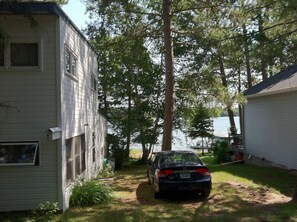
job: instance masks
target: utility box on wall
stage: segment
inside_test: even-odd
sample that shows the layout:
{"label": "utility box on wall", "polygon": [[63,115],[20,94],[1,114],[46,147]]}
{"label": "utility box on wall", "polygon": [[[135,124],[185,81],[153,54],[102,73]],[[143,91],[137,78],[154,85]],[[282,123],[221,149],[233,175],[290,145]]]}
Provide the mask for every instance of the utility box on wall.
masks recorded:
{"label": "utility box on wall", "polygon": [[62,132],[61,128],[57,127],[53,127],[55,128],[49,128],[48,135],[48,139],[51,140],[55,140],[61,138]]}

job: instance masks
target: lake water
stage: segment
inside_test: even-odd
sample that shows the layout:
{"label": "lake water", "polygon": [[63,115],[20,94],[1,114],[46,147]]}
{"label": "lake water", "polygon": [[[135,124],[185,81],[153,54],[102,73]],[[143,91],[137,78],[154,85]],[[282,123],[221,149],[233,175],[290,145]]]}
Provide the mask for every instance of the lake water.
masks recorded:
{"label": "lake water", "polygon": [[[175,150],[184,149],[188,149],[192,146],[195,146],[199,141],[196,139],[192,139],[186,136],[183,132],[179,130],[175,130],[173,133],[173,137],[174,137],[172,145],[172,149]],[[215,136],[226,137],[228,136],[228,131],[230,127],[229,118],[227,117],[219,117],[213,119],[214,133]],[[162,136],[159,137],[159,143],[161,144],[156,144],[154,148],[154,152],[155,151],[161,150],[161,146]],[[238,133],[240,133],[239,121],[239,117],[235,117],[235,122],[237,130],[238,128]],[[132,144],[131,147],[133,149],[141,149],[141,145],[139,144]]]}

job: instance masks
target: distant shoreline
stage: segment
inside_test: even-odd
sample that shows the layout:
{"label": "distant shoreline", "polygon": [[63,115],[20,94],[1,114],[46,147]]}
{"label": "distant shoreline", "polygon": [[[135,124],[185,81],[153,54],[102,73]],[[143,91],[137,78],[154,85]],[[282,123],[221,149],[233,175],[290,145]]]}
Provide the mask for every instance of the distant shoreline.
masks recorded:
{"label": "distant shoreline", "polygon": [[[192,139],[185,135],[182,131],[178,130],[173,131],[174,140],[172,146],[174,150],[181,149],[190,149],[190,147],[194,146],[200,141],[197,139]],[[214,127],[214,135],[222,137],[228,137],[228,131],[230,127],[229,121],[229,117],[227,116],[223,116],[225,117],[215,117],[211,119],[213,119]],[[159,136],[159,144],[155,144],[155,151],[160,150],[161,146],[162,136]],[[239,121],[239,117],[235,115],[235,121],[238,132],[239,134],[240,132]],[[139,144],[131,144],[131,149],[142,149],[141,145]]]}

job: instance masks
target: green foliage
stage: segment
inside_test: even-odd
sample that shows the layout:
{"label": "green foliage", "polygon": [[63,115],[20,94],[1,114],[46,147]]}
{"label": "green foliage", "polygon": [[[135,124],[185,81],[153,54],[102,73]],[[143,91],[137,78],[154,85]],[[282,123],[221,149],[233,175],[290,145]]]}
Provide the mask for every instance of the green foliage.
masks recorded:
{"label": "green foliage", "polygon": [[74,185],[73,187],[71,196],[69,201],[70,207],[81,206],[89,206],[97,204],[102,204],[110,202],[112,198],[112,188],[95,180],[87,180],[85,181],[77,181]]}
{"label": "green foliage", "polygon": [[114,170],[110,164],[107,163],[103,165],[103,168],[101,172],[100,170],[99,177],[100,178],[109,178],[114,176]]}
{"label": "green foliage", "polygon": [[[296,38],[297,22],[296,0],[273,1],[269,0],[241,1],[208,1],[172,0],[172,19],[174,26],[173,45],[175,58],[176,104],[177,115],[173,119],[176,128],[185,126],[188,120],[184,114],[200,103],[215,110],[219,107],[227,110],[231,118],[234,105],[246,103],[242,94],[245,89],[288,66],[297,63]],[[163,67],[164,48],[162,10],[162,1],[109,1],[85,0],[88,12],[99,22],[90,24],[86,32],[100,53],[99,60],[100,81],[103,85],[100,94],[102,108],[114,122],[115,130],[120,137],[125,142],[124,146],[129,148],[129,143],[134,139],[146,146],[151,145],[160,132],[164,116],[161,112],[164,106],[165,73]]]}
{"label": "green foliage", "polygon": [[1,1],[0,2],[3,2],[13,3],[17,2],[54,2],[58,4],[67,4],[69,0],[3,0]]}
{"label": "green foliage", "polygon": [[123,145],[123,141],[116,135],[112,134],[108,134],[107,137],[107,141],[109,149],[109,156],[114,159],[115,163],[115,169],[120,169],[126,160],[129,160],[126,157],[126,153],[127,151]]}
{"label": "green foliage", "polygon": [[34,212],[32,212],[36,219],[34,220],[37,221],[41,222],[44,221],[50,221],[53,216],[58,213],[60,212],[60,210],[57,202],[47,202],[37,205],[39,206],[32,211]]}
{"label": "green foliage", "polygon": [[220,141],[215,142],[212,146],[212,149],[214,156],[216,162],[218,163],[222,163],[231,161],[231,157],[229,153],[231,150],[231,149],[228,142],[224,140]]}
{"label": "green foliage", "polygon": [[[129,150],[130,144],[133,140],[141,143],[145,147],[155,143],[159,133],[160,126],[159,121],[162,109],[162,102],[161,98],[163,86],[161,76],[162,72],[159,66],[153,62],[148,50],[145,46],[144,39],[139,37],[137,38],[132,38],[125,36],[118,36],[112,37],[107,33],[105,29],[101,29],[98,33],[89,29],[92,35],[97,35],[95,45],[100,54],[99,59],[99,79],[101,86],[99,93],[100,107],[108,116],[111,122],[111,127],[116,134],[119,140],[116,146],[113,147],[113,153],[118,163],[125,161],[129,156]],[[125,44],[125,50],[122,49]]]}
{"label": "green foliage", "polygon": [[3,45],[8,39],[8,35],[7,34],[1,25],[0,26],[0,45]]}
{"label": "green foliage", "polygon": [[190,127],[189,136],[192,138],[203,137],[201,138],[208,137],[212,137],[212,135],[213,127],[210,113],[208,109],[202,106],[204,105],[200,104],[199,105],[194,111],[194,113],[192,118],[190,121]]}

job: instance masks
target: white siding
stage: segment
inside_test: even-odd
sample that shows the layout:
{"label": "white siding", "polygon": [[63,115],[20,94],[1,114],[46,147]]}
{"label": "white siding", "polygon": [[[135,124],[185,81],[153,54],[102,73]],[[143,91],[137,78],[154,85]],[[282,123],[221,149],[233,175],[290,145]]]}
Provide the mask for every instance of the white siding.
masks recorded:
{"label": "white siding", "polygon": [[2,15],[0,18],[1,25],[8,34],[10,40],[37,40],[42,42],[42,69],[37,70],[29,69],[0,69],[0,103],[7,101],[16,108],[8,110],[0,109],[0,141],[39,141],[40,166],[22,166],[0,167],[0,211],[25,210],[34,208],[40,203],[47,201],[58,201],[57,182],[57,150],[56,141],[49,141],[47,138],[47,130],[51,127],[56,126],[56,89],[55,44],[55,16],[34,16],[38,23],[38,26],[32,28],[29,21],[24,16],[8,15]]}
{"label": "white siding", "polygon": [[259,158],[263,158],[274,163],[290,168],[297,169],[297,147],[296,143],[297,131],[297,117],[296,113],[297,109],[297,92],[284,93],[277,95],[266,96],[257,98],[249,99],[245,109],[245,148],[247,154],[251,154]]}
{"label": "white siding", "polygon": [[[106,136],[106,119],[98,114],[98,98],[97,91],[91,90],[91,83],[92,73],[97,74],[97,65],[96,54],[91,47],[87,43],[67,21],[60,19],[60,30],[61,68],[62,77],[61,103],[62,121],[63,135],[62,156],[63,162],[62,166],[63,176],[62,181],[63,193],[67,192],[63,201],[63,209],[67,208],[70,194],[70,188],[66,181],[66,153],[65,140],[85,133],[86,141],[86,170],[81,176],[85,178],[91,178],[97,175],[98,171],[102,165],[103,152],[98,149],[104,149]],[[64,72],[64,55],[65,47],[69,48],[77,59],[77,66],[75,79]],[[92,132],[96,133],[97,160],[94,164],[92,160]]]}
{"label": "white siding", "polygon": [[[37,40],[42,44],[41,66],[37,69],[12,69],[0,68],[0,103],[8,101],[14,108],[8,111],[0,108],[0,141],[39,141],[40,149],[40,166],[0,167],[0,177],[6,179],[1,179],[0,186],[0,211],[29,210],[46,201],[59,201],[61,208],[66,209],[71,191],[69,186],[66,182],[66,157],[65,140],[82,134],[86,135],[86,170],[81,176],[85,178],[91,178],[97,175],[102,166],[106,140],[106,120],[104,116],[98,114],[98,103],[97,92],[91,89],[91,80],[92,74],[97,75],[97,65],[96,54],[86,41],[71,25],[64,17],[44,15],[40,16],[34,16],[38,22],[38,26],[32,28],[28,20],[22,16],[6,15],[0,17],[0,23],[10,36],[12,40]],[[66,45],[77,58],[77,74],[74,79],[64,73],[64,52]],[[54,141],[48,140],[47,135],[48,128],[59,126],[62,130],[62,138]],[[96,161],[93,163],[92,140],[93,131],[95,133]]]}

